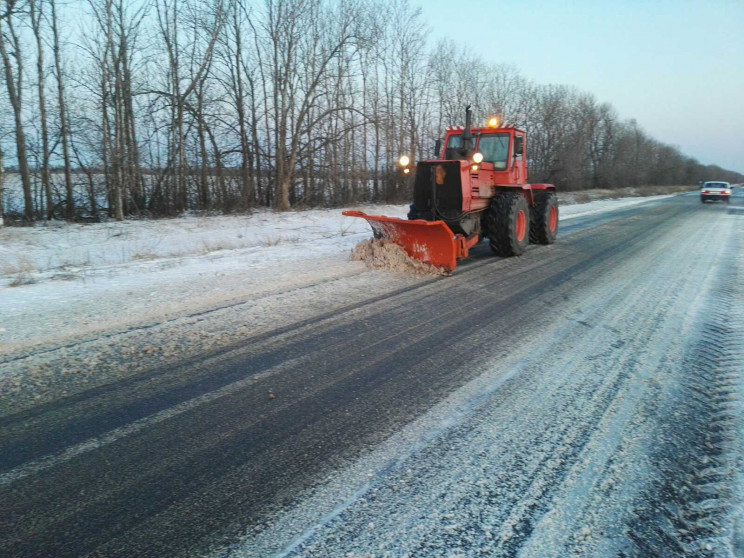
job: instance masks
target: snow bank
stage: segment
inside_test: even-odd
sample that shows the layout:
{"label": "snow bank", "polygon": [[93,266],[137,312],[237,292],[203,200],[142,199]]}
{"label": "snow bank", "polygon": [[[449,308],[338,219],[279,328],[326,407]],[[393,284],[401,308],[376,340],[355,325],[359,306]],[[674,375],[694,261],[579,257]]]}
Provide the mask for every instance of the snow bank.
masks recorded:
{"label": "snow bank", "polygon": [[[38,272],[112,266],[167,258],[200,257],[226,251],[239,251],[250,260],[281,260],[312,256],[353,248],[360,236],[370,233],[365,221],[344,217],[337,208],[281,213],[262,210],[251,215],[231,216],[187,216],[175,219],[114,221],[94,224],[40,223],[34,228],[9,228],[0,230],[0,274],[15,274],[19,271]],[[405,217],[407,206],[383,206],[375,206],[374,210],[391,216]]]}
{"label": "snow bank", "polygon": [[449,275],[444,269],[430,265],[414,259],[409,256],[402,247],[389,240],[368,239],[361,242],[354,247],[351,257],[351,261],[363,261],[369,269],[384,269],[419,274]]}

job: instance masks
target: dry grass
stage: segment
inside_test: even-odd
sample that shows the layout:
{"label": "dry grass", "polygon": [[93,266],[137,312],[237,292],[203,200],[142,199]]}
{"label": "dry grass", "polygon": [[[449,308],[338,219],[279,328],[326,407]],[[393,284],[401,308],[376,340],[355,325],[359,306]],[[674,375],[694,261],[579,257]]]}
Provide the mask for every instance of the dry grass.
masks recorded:
{"label": "dry grass", "polygon": [[226,250],[231,250],[239,247],[243,244],[233,242],[226,240],[220,240],[216,241],[203,241],[202,246],[201,253],[206,254],[219,251]]}
{"label": "dry grass", "polygon": [[15,261],[4,261],[0,263],[0,274],[5,275],[11,275],[28,274],[36,270],[36,266],[29,259],[22,255],[15,257]]}
{"label": "dry grass", "polygon": [[131,260],[152,260],[158,258],[158,256],[155,252],[149,251],[139,251],[131,254]]}
{"label": "dry grass", "polygon": [[340,226],[339,235],[342,237],[349,235],[347,234],[352,234],[351,230],[353,225],[354,224],[350,223],[347,225],[342,225]]}
{"label": "dry grass", "polygon": [[66,281],[76,281],[84,278],[78,273],[63,271],[65,272],[56,273],[50,277],[51,280]]}
{"label": "dry grass", "polygon": [[8,285],[10,287],[17,287],[36,283],[36,281],[29,273],[23,272],[19,272],[15,277]]}
{"label": "dry grass", "polygon": [[589,193],[585,192],[578,192],[572,195],[574,202],[576,203],[587,203],[591,201],[592,201],[592,197]]}
{"label": "dry grass", "polygon": [[278,237],[266,236],[263,240],[263,245],[268,247],[275,246],[279,245],[282,241],[282,237]]}
{"label": "dry grass", "polygon": [[157,251],[163,240],[162,238],[156,238],[152,240],[143,242],[135,242],[133,246],[129,250],[128,258],[127,260],[126,248],[122,246],[122,264],[129,260],[138,260],[142,261],[153,260],[162,257]]}
{"label": "dry grass", "polygon": [[[65,259],[61,261],[58,266],[60,269],[65,270],[70,268],[74,268],[87,267],[91,265],[91,256],[89,250],[86,255],[82,256],[77,259]],[[46,269],[51,269],[52,265],[48,265]]]}

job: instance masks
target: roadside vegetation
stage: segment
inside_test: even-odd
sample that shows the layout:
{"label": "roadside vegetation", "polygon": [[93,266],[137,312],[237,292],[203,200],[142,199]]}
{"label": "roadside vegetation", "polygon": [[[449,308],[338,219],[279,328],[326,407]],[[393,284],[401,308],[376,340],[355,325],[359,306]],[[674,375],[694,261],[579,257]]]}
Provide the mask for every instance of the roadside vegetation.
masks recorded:
{"label": "roadside vegetation", "polygon": [[179,215],[192,209],[230,214],[267,206],[281,210],[370,202],[401,203],[410,199],[410,185],[394,171],[394,161],[404,152],[416,159],[431,156],[435,140],[447,125],[461,125],[464,106],[472,102],[477,122],[494,113],[528,132],[531,181],[555,183],[562,192],[690,184],[710,178],[742,183],[744,176],[704,164],[650,137],[637,121],[620,116],[612,106],[568,85],[540,84],[524,78],[516,67],[490,63],[453,40],[427,44],[427,25],[419,10],[406,0],[268,0],[259,3],[246,0],[154,0],[138,3],[121,0],[88,0],[73,5],[51,0],[0,0],[0,91],[0,152],[5,151],[6,193],[0,179],[0,213],[27,224],[40,219],[89,219]]}

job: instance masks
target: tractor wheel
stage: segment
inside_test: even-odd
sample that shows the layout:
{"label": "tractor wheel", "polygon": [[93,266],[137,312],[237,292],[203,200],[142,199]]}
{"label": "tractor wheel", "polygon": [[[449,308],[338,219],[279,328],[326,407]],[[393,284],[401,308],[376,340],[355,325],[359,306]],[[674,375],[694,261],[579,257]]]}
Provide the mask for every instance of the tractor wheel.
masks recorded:
{"label": "tractor wheel", "polygon": [[529,243],[530,213],[526,199],[521,193],[513,192],[499,192],[492,200],[486,219],[486,229],[488,234],[490,247],[495,254],[501,256],[517,256],[522,254]]}
{"label": "tractor wheel", "polygon": [[550,244],[554,243],[557,235],[559,216],[557,198],[554,192],[534,192],[534,205],[531,213],[530,242],[537,244]]}

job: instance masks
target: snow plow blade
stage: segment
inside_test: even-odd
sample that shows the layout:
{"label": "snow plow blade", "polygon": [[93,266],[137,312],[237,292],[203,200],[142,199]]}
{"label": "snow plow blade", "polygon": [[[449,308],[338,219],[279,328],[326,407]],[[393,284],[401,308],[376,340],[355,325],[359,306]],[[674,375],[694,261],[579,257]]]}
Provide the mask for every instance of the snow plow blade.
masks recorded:
{"label": "snow plow blade", "polygon": [[467,257],[469,249],[480,240],[476,234],[469,237],[454,234],[444,221],[406,220],[392,217],[368,215],[360,211],[344,211],[343,215],[363,218],[369,223],[373,230],[375,238],[389,240],[401,246],[410,257],[450,272],[455,269],[457,260]]}

